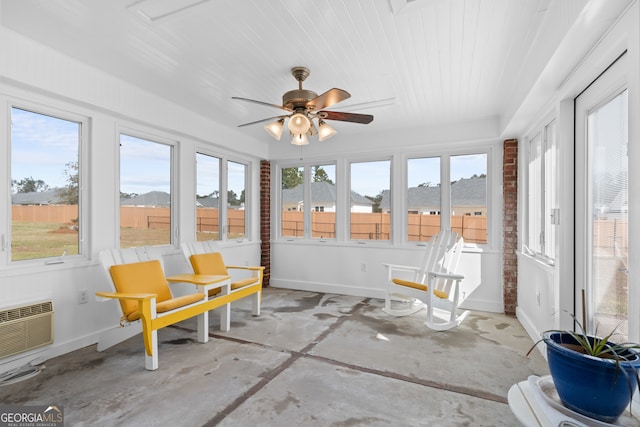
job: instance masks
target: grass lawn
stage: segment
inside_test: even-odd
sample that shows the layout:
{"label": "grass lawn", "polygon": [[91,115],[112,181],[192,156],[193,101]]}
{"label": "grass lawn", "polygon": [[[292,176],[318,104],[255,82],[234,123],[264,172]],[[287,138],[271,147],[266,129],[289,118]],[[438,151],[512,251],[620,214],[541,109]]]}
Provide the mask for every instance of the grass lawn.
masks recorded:
{"label": "grass lawn", "polygon": [[44,223],[24,222],[12,221],[12,240],[11,244],[12,252],[11,259],[14,261],[61,256],[66,249],[67,255],[78,254],[78,231],[71,225],[51,223]]}

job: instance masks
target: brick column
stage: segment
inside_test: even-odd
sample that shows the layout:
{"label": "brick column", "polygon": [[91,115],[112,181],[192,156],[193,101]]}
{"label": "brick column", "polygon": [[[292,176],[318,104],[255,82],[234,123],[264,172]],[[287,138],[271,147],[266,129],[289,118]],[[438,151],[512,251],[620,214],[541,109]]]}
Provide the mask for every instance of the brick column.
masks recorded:
{"label": "brick column", "polygon": [[270,162],[263,159],[260,163],[260,227],[261,249],[261,265],[265,267],[264,271],[263,286],[269,286],[270,280],[270,254],[271,223],[270,216],[271,211],[270,200],[270,187],[271,173]]}
{"label": "brick column", "polygon": [[517,251],[517,208],[518,186],[518,141],[515,139],[504,140],[503,151],[503,294],[504,312],[508,315],[515,315],[517,304],[517,286],[518,278],[516,249]]}

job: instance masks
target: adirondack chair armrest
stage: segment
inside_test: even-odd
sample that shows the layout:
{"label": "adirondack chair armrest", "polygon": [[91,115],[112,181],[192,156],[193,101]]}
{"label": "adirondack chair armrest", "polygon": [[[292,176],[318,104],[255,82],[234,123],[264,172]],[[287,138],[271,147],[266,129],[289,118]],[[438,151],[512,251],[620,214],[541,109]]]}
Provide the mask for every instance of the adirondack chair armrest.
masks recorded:
{"label": "adirondack chair armrest", "polygon": [[140,301],[145,300],[150,300],[153,298],[157,298],[157,294],[149,293],[135,293],[137,294],[129,293],[107,292],[96,292],[96,297],[103,301],[110,299],[131,299]]}
{"label": "adirondack chair armrest", "polygon": [[401,271],[405,271],[416,272],[420,271],[420,267],[402,265],[390,264],[383,264],[391,271],[396,271],[394,270]]}
{"label": "adirondack chair armrest", "polygon": [[443,272],[429,272],[428,275],[430,276],[434,276],[438,278],[450,279],[459,281],[464,279],[464,275],[455,274]]}

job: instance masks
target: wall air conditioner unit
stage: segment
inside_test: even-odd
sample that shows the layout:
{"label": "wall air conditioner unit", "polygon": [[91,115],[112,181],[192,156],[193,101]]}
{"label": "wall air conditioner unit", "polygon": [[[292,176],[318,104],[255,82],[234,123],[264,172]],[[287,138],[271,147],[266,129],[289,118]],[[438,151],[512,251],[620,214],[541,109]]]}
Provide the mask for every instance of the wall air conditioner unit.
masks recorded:
{"label": "wall air conditioner unit", "polygon": [[47,301],[39,303],[6,309],[0,309],[0,359],[9,356],[30,350],[53,342],[53,305],[51,301]]}

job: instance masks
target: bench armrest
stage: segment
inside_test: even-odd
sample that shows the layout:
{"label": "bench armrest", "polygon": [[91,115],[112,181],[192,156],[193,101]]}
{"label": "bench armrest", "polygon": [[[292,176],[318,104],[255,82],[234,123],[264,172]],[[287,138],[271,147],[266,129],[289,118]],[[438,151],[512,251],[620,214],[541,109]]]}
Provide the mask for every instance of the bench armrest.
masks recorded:
{"label": "bench armrest", "polygon": [[230,276],[226,275],[210,275],[188,274],[182,274],[178,275],[172,276],[166,278],[168,282],[173,283],[183,282],[184,283],[189,283],[197,285],[208,285],[218,283],[230,279]]}
{"label": "bench armrest", "polygon": [[224,266],[228,269],[239,269],[257,271],[264,270],[265,267],[261,266]]}
{"label": "bench armrest", "polygon": [[132,294],[128,293],[106,292],[96,292],[95,296],[102,300],[111,299],[131,299],[140,301],[145,300],[149,300],[157,297],[157,294],[147,293],[140,293]]}

